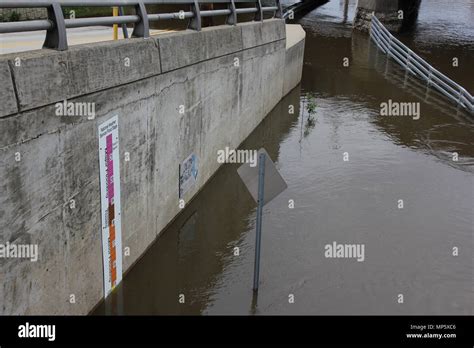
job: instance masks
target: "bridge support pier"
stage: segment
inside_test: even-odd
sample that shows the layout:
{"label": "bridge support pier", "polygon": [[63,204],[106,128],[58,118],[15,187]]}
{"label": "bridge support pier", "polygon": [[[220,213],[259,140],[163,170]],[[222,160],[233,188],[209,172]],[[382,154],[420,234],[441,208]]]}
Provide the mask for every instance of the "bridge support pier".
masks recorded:
{"label": "bridge support pier", "polygon": [[392,32],[400,32],[410,28],[417,18],[421,0],[359,0],[354,22],[354,28],[363,31],[369,31],[372,13],[374,13],[385,26]]}

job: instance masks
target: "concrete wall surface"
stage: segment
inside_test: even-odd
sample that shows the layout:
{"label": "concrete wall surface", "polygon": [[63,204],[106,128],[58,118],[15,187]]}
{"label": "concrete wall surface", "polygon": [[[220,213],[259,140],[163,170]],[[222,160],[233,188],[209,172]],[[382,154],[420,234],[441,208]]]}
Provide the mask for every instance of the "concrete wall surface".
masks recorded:
{"label": "concrete wall surface", "polygon": [[306,33],[300,25],[294,24],[286,24],[286,54],[284,76],[284,81],[283,94],[285,95],[289,93],[292,89],[298,85],[301,80],[303,67],[304,55],[305,37]]}
{"label": "concrete wall surface", "polygon": [[[39,249],[38,262],[16,258],[0,258],[0,314],[86,314],[102,299],[103,290],[98,134],[98,125],[118,114],[119,123],[122,236],[122,246],[130,248],[130,256],[124,256],[123,267],[125,271],[131,266],[180,211],[178,203],[178,164],[193,153],[197,155],[199,171],[196,184],[183,198],[188,202],[218,169],[217,150],[227,147],[235,148],[244,140],[288,91],[299,83],[303,62],[304,36],[301,28],[293,28],[299,35],[287,50],[284,20],[274,19],[269,21],[244,23],[238,25],[204,28],[202,32],[186,31],[157,36],[146,40],[135,39],[75,46],[66,51],[41,50],[0,57],[0,211],[0,243],[37,244]],[[72,116],[56,116],[56,104],[65,101],[95,105],[95,118]],[[130,160],[124,161],[124,153],[129,152]],[[181,104],[186,112],[179,113]],[[76,300],[71,304],[71,294]]]}

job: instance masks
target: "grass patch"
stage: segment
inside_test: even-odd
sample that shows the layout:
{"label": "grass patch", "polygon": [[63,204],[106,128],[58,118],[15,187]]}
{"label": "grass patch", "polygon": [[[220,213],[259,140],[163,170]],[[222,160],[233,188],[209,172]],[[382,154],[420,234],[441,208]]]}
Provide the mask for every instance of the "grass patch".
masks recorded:
{"label": "grass patch", "polygon": [[63,7],[63,11],[65,19],[66,18],[70,18],[71,14],[71,11],[74,11],[75,17],[76,18],[99,17],[112,16],[112,8],[110,7]]}

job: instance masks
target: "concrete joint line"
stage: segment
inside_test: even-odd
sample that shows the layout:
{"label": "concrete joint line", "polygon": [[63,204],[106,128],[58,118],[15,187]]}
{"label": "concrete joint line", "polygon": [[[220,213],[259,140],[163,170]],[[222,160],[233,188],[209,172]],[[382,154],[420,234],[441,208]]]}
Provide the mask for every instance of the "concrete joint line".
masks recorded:
{"label": "concrete joint line", "polygon": [[204,59],[194,63],[176,68],[174,69],[163,71],[160,73],[162,74],[175,71],[181,69],[188,67],[191,67],[200,63],[207,62],[214,59],[222,58],[227,56],[231,56],[246,51],[256,48],[262,47],[276,42],[282,41],[286,41],[286,37],[282,39],[274,40],[275,41],[270,41],[266,43],[254,46],[249,47],[244,49],[244,48],[234,51],[234,52],[216,56],[209,58]]}
{"label": "concrete joint line", "polygon": [[12,61],[10,60],[8,60],[8,65],[12,82],[15,98],[16,103],[17,107],[17,112],[13,114],[4,116],[6,117],[10,117],[9,116],[18,114],[21,110],[20,106],[20,102],[18,92],[15,75],[14,72],[14,66]]}
{"label": "concrete joint line", "polygon": [[158,39],[153,39],[156,47],[157,47],[159,58],[160,70],[160,74],[164,73],[163,72],[162,61],[161,46]]}
{"label": "concrete joint line", "polygon": [[[41,136],[45,135],[49,135],[54,134],[60,132],[61,129],[65,129],[66,127],[65,125],[64,127],[56,129],[57,130],[41,133],[35,136],[31,137],[27,139],[22,140],[18,142],[7,145],[0,148],[0,152],[1,151],[7,150],[12,147],[21,145],[40,138]],[[12,116],[17,116],[17,114],[16,114]],[[11,115],[7,116],[10,117]]]}

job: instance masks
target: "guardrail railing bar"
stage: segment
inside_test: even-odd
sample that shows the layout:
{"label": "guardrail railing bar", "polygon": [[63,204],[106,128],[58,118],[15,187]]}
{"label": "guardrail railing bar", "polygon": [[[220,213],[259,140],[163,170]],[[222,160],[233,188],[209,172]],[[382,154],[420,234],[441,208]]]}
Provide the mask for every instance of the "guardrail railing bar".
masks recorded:
{"label": "guardrail railing bar", "polygon": [[251,8],[237,8],[236,11],[237,14],[242,14],[255,13],[259,10],[255,7]]}
{"label": "guardrail railing bar", "polygon": [[379,48],[380,49],[385,53],[387,53],[385,47],[383,47],[380,41],[381,41],[379,37],[379,33],[376,31],[371,31],[371,37],[373,38],[375,37],[374,41]]}
{"label": "guardrail railing bar", "polygon": [[97,18],[85,18],[69,19],[65,19],[65,24],[66,28],[72,28],[85,27],[99,25],[125,24],[128,23],[137,23],[141,20],[139,16],[135,15],[127,15],[129,16],[113,17],[113,16]]}
{"label": "guardrail railing bar", "polygon": [[472,112],[474,109],[474,98],[467,90],[433,67],[426,61],[415,53],[396,38],[384,27],[377,17],[373,16],[372,19],[370,34],[371,39],[376,43],[377,47],[403,67],[409,72],[418,76],[427,82],[428,87],[432,86],[438,91],[456,103]]}
{"label": "guardrail railing bar", "polygon": [[178,19],[187,19],[192,18],[194,17],[194,13],[190,11],[186,11],[188,12],[180,13],[177,12],[173,13],[168,13],[152,14],[148,14],[148,19],[150,22],[154,22],[163,20]]}
{"label": "guardrail railing bar", "polygon": [[[407,52],[411,54],[417,58],[416,64],[417,63],[422,63],[419,65],[423,65],[431,69],[442,78],[446,80],[447,82],[452,84],[456,86],[458,86],[458,84],[446,77],[446,76],[435,69],[434,69],[423,59],[407,47],[402,44],[398,39],[394,38],[393,37],[392,43],[396,41],[397,45],[392,47],[398,48],[399,50],[400,51]],[[381,29],[380,33],[382,37],[388,38],[390,34],[387,32],[389,31],[384,28],[379,28]]]}
{"label": "guardrail railing bar", "polygon": [[[0,8],[12,8],[45,7],[48,12],[48,20],[33,20],[14,22],[0,23],[0,33],[7,33],[46,30],[47,34],[43,47],[65,51],[68,47],[66,29],[100,25],[110,25],[117,24],[122,26],[124,37],[128,38],[127,24],[134,24],[133,31],[131,36],[137,38],[148,38],[150,35],[149,22],[174,19],[189,19],[188,28],[200,31],[202,27],[201,17],[227,16],[226,24],[235,25],[237,21],[237,14],[255,14],[255,21],[264,21],[264,12],[273,12],[273,17],[283,18],[280,0],[275,0],[276,6],[263,7],[260,0],[128,0],[36,0],[0,1]],[[119,16],[96,17],[84,18],[65,19],[61,7],[72,7],[100,6],[119,6]],[[148,14],[145,5],[149,4],[187,4],[191,5],[191,11],[170,13]],[[200,3],[228,3],[228,9],[200,11]],[[123,6],[134,6],[136,15],[123,15]],[[235,3],[244,3],[247,2],[254,2],[256,6],[247,8],[237,8]]]}
{"label": "guardrail railing bar", "polygon": [[[420,57],[410,49],[401,43],[398,39],[394,38],[392,42],[396,42],[398,45],[396,46],[402,49],[403,50],[404,49],[411,54],[417,58],[417,63],[421,63],[421,65],[423,65],[427,67],[437,75],[448,83],[450,83],[454,86],[464,88],[460,86],[455,82],[450,79],[446,76],[434,68],[422,58]],[[386,37],[388,37],[388,35],[391,35],[386,28],[382,27],[382,32],[381,34]]]}
{"label": "guardrail railing bar", "polygon": [[[189,4],[193,2],[192,0],[21,0],[7,1],[3,0],[0,4],[0,8],[31,8],[48,7],[56,3],[63,7],[100,7],[123,6],[135,6],[140,2],[146,5],[175,4]],[[200,3],[228,3],[230,0],[199,0]],[[236,3],[254,2],[255,1],[243,0],[235,0]]]}
{"label": "guardrail railing bar", "polygon": [[0,23],[0,33],[9,33],[29,31],[48,30],[53,29],[53,23],[48,20],[32,20],[30,21],[14,22],[10,22]]}
{"label": "guardrail railing bar", "polygon": [[[428,89],[426,84],[424,80],[418,79],[413,79],[408,81],[407,80],[407,85],[411,92],[419,98],[424,100],[428,104],[436,105],[445,109],[448,103],[449,107],[450,106],[449,110],[455,110],[459,111],[461,109],[460,106],[452,102],[450,99],[446,98],[432,97],[427,94]],[[392,71],[390,75],[390,79],[396,82],[402,83],[400,76],[396,71]],[[455,116],[459,115],[456,112]],[[422,92],[423,89],[426,92]]]}

